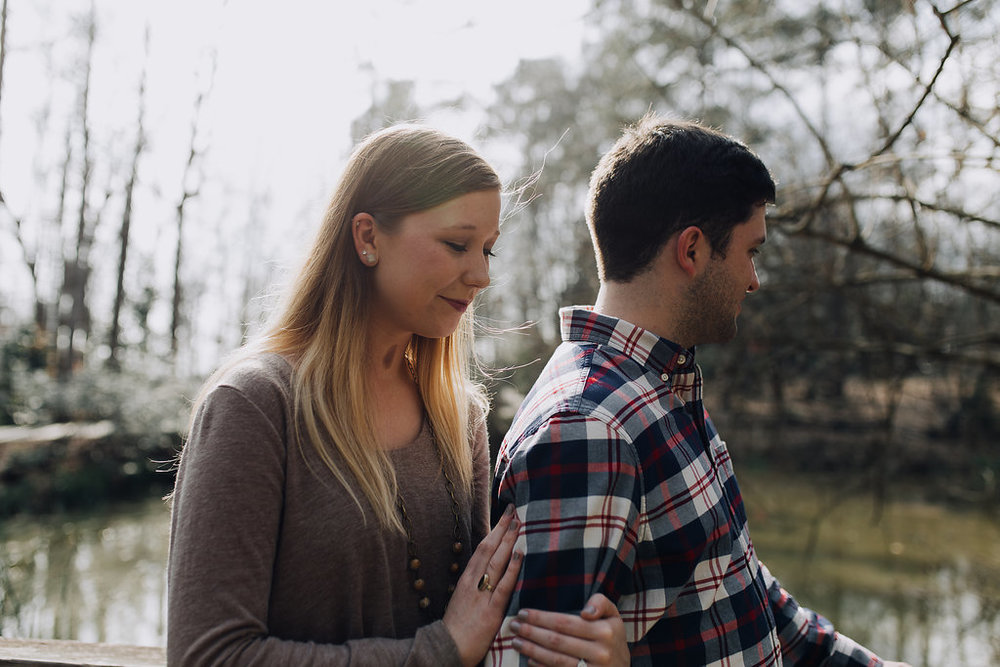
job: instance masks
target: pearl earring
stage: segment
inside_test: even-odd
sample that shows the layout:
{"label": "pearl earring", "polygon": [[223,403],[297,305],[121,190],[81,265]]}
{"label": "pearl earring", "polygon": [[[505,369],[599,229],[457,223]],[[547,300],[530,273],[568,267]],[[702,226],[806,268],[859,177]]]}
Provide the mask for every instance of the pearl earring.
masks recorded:
{"label": "pearl earring", "polygon": [[374,264],[377,260],[374,254],[369,254],[367,250],[362,250],[362,255],[366,260],[370,264]]}

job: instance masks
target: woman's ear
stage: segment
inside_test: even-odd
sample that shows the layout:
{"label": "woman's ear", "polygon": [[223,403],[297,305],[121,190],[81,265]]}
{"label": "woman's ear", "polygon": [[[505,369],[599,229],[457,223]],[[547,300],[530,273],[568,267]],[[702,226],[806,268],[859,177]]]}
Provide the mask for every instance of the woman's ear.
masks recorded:
{"label": "woman's ear", "polygon": [[377,265],[378,259],[376,244],[376,221],[369,213],[359,212],[351,220],[351,227],[355,249],[360,261],[367,266]]}
{"label": "woman's ear", "polygon": [[675,258],[678,265],[689,277],[694,277],[710,253],[708,249],[708,241],[701,229],[696,226],[690,226],[679,232],[675,249]]}

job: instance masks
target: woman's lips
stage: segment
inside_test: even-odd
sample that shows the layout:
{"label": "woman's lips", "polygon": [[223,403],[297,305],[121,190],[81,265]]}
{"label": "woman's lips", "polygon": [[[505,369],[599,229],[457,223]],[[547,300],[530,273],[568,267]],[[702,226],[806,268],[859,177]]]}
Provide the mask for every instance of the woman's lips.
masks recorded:
{"label": "woman's lips", "polygon": [[459,300],[451,299],[446,297],[442,297],[447,303],[460,312],[465,312],[465,311],[470,303],[470,301]]}

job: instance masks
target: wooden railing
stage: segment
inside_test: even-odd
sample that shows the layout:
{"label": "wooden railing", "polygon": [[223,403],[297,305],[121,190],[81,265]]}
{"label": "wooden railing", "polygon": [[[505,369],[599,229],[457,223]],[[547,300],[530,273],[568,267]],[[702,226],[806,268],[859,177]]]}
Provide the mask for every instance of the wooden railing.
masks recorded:
{"label": "wooden railing", "polygon": [[72,641],[50,640],[30,640],[8,639],[0,637],[0,666],[35,667],[45,666],[60,667],[164,667],[166,663],[165,651],[161,648],[87,643]]}

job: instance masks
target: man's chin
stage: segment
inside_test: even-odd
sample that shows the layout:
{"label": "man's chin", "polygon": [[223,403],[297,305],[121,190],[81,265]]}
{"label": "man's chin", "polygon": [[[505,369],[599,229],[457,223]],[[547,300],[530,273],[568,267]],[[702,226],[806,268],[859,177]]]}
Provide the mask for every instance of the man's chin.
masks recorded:
{"label": "man's chin", "polygon": [[724,331],[719,332],[713,339],[705,341],[707,343],[711,343],[722,344],[730,342],[735,339],[738,332],[738,329],[735,322],[732,327]]}

